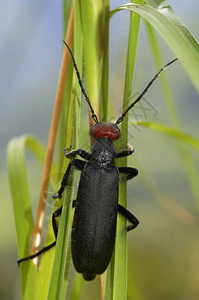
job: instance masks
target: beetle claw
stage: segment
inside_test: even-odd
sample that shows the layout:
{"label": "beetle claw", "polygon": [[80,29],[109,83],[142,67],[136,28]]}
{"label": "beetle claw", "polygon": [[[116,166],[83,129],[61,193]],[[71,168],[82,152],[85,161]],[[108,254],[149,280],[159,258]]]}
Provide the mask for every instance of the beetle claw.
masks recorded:
{"label": "beetle claw", "polygon": [[53,194],[52,198],[55,199],[61,199],[61,195],[60,195],[56,193],[54,194]]}

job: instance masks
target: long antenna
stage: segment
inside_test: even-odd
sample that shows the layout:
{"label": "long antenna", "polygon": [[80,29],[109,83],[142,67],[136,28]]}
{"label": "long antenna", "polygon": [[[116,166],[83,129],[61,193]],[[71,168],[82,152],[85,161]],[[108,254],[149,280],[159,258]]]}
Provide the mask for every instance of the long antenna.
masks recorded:
{"label": "long antenna", "polygon": [[118,118],[118,120],[114,123],[118,125],[119,124],[123,121],[123,119],[131,108],[139,101],[141,100],[141,99],[146,93],[150,87],[153,83],[159,76],[170,64],[174,63],[177,59],[177,58],[176,58],[165,65],[159,70],[148,84],[141,94],[139,95],[135,101],[131,104],[130,105],[127,109],[122,115],[122,116]]}
{"label": "long antenna", "polygon": [[80,74],[77,67],[75,59],[73,55],[72,51],[66,42],[63,40],[64,43],[68,49],[70,53],[73,63],[76,73],[78,80],[78,82],[80,86],[82,92],[85,97],[86,100],[90,108],[91,114],[92,117],[96,124],[97,122],[98,124],[98,119],[95,113],[94,114],[94,110],[89,99],[83,86],[82,80],[81,79]]}

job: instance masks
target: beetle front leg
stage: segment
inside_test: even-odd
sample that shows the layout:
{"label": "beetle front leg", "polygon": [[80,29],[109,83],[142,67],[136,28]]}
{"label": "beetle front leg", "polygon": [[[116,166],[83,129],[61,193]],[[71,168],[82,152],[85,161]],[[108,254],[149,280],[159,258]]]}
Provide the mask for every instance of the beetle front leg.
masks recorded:
{"label": "beetle front leg", "polygon": [[77,155],[78,155],[84,159],[89,160],[91,156],[92,155],[87,152],[81,149],[71,150],[73,151],[68,152],[66,148],[62,151],[64,151],[64,155],[68,158],[73,158]]}
{"label": "beetle front leg", "polygon": [[74,167],[78,170],[82,171],[83,168],[86,162],[78,159],[72,159],[69,164],[63,177],[61,184],[61,186],[58,192],[57,191],[57,196],[56,194],[54,195],[53,196],[54,199],[58,198],[61,199],[62,195],[63,192],[68,183],[68,179],[71,172],[71,168]]}
{"label": "beetle front leg", "polygon": [[138,219],[129,211],[124,207],[122,205],[118,204],[118,212],[122,214],[131,224],[132,222],[132,225],[130,225],[127,227],[127,231],[129,231],[137,227],[139,223]]}

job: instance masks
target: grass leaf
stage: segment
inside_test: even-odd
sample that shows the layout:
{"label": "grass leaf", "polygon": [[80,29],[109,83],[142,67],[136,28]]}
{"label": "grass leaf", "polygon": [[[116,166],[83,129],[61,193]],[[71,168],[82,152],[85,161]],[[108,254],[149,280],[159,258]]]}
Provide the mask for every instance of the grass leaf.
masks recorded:
{"label": "grass leaf", "polygon": [[144,121],[140,121],[136,122],[131,122],[134,124],[135,124],[149,128],[153,130],[161,132],[182,142],[192,147],[196,150],[199,151],[199,139],[195,138],[190,135],[183,132],[177,129],[172,128],[168,126],[154,122]]}
{"label": "grass leaf", "polygon": [[[88,0],[81,3],[81,8],[82,28],[83,40],[84,54],[85,70],[86,90],[96,114],[98,115],[99,105],[99,73],[100,75],[99,69],[100,41],[99,37],[100,29],[100,21],[101,21],[99,13],[101,8],[101,1],[94,1]],[[93,122],[92,120],[90,126]]]}
{"label": "grass leaf", "polygon": [[[29,135],[25,135],[20,137],[14,138],[9,142],[7,154],[8,169],[9,175],[10,186],[12,194],[13,206],[15,219],[15,223],[17,238],[19,258],[21,258],[30,255],[30,249],[29,245],[30,241],[30,237],[33,229],[33,222],[32,209],[27,178],[27,175],[25,161],[25,151],[28,150],[40,161],[44,161],[45,151],[44,146],[35,138]],[[23,299],[37,299],[37,272],[35,267],[31,261],[23,262],[20,267],[21,277],[22,291]],[[32,292],[28,287],[28,286],[32,286]]]}
{"label": "grass leaf", "polygon": [[[126,220],[118,213],[117,224],[117,237],[115,245],[114,257],[115,259],[114,272],[113,295],[113,299],[127,299],[127,251],[126,226],[127,228]],[[137,44],[139,32],[140,17],[135,14],[131,14],[130,21],[128,48],[126,66],[125,82],[123,100],[123,111],[129,106],[133,77],[137,48]],[[119,187],[119,202],[122,206],[127,207],[126,198],[127,194],[126,189],[127,189],[126,176],[121,175],[121,179]],[[128,131],[128,117],[125,117],[121,125],[121,134],[120,149],[124,149],[127,147]],[[127,157],[123,157],[118,161],[119,166],[127,166]]]}
{"label": "grass leaf", "polygon": [[199,83],[198,79],[199,75],[199,46],[195,39],[173,11],[166,1],[146,1],[149,3],[153,3],[153,6],[146,5],[130,4],[125,4],[118,7],[117,10],[128,10],[133,11],[137,13],[150,23],[160,34],[175,54],[189,75],[190,78],[198,91],[199,91]]}
{"label": "grass leaf", "polygon": [[[188,148],[183,144],[178,144],[179,153],[185,170],[185,173],[189,182],[191,189],[195,202],[199,205],[198,201],[199,197],[199,188],[198,184],[199,176],[194,161],[190,152]],[[181,126],[180,122],[174,101],[174,98],[170,89],[166,74],[164,72],[159,78],[164,98],[170,119],[174,127],[181,131],[182,126]],[[157,69],[161,69],[163,62],[161,55],[160,47],[159,47],[155,32],[150,24],[146,21],[146,26],[154,59]]]}

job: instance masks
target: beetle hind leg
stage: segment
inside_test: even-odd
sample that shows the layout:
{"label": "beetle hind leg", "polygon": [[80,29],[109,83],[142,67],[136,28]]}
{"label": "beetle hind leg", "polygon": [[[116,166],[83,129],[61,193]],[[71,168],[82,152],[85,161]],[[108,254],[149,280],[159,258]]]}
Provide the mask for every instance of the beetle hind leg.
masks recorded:
{"label": "beetle hind leg", "polygon": [[[47,251],[56,245],[56,239],[54,242],[44,247],[40,250],[33,254],[23,258],[17,260],[18,264],[19,264],[24,261],[31,259],[32,259],[39,256],[43,253]],[[56,218],[61,215],[62,210],[62,206],[53,212],[52,217],[52,224],[55,237],[56,238],[57,238],[58,230],[57,221],[56,223]]]}
{"label": "beetle hind leg", "polygon": [[127,231],[129,231],[137,227],[139,223],[138,219],[128,210],[124,207],[122,205],[118,204],[118,212],[122,214],[122,215],[132,224],[127,227]]}

